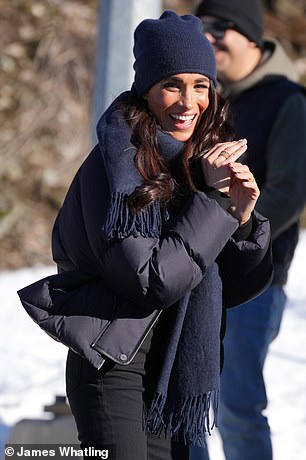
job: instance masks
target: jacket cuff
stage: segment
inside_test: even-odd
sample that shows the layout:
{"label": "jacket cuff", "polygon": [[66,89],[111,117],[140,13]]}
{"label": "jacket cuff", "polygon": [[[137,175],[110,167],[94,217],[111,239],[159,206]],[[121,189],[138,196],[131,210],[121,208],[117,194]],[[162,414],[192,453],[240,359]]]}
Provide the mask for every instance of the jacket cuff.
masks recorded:
{"label": "jacket cuff", "polygon": [[228,211],[232,204],[232,202],[231,198],[227,195],[212,187],[207,186],[204,191],[207,196],[212,199],[216,200],[221,207],[225,210]]}
{"label": "jacket cuff", "polygon": [[236,242],[244,240],[247,240],[249,236],[250,236],[252,232],[253,222],[252,215],[249,220],[245,223],[238,227],[238,228],[234,233],[232,236],[233,238]]}

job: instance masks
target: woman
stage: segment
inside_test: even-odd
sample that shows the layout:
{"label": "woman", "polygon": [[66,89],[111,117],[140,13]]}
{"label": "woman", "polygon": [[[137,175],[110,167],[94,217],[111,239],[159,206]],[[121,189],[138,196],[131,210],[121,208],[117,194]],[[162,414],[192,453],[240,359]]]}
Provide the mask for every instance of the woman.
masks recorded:
{"label": "woman", "polygon": [[188,445],[202,445],[205,434],[215,422],[209,420],[209,408],[217,409],[220,362],[220,336],[222,308],[235,306],[255,296],[265,288],[271,277],[270,235],[268,221],[253,210],[260,191],[249,169],[236,161],[247,148],[246,140],[234,141],[227,107],[215,90],[216,74],[214,55],[211,46],[202,33],[200,19],[190,15],[180,17],[167,10],[158,20],[144,20],[135,31],[135,78],[132,90],[119,96],[101,118],[97,129],[99,142],[80,168],[69,190],[53,229],[53,254],[60,273],[37,282],[19,292],[22,302],[30,314],[46,332],[69,347],[66,376],[68,400],[75,418],[82,447],[107,448],[116,460],[188,459]]}

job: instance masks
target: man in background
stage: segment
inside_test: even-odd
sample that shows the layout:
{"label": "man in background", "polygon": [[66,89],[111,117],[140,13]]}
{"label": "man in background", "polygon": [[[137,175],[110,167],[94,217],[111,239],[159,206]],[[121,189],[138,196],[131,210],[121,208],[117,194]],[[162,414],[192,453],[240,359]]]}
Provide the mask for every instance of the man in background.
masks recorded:
{"label": "man in background", "polygon": [[[303,88],[294,82],[297,78],[293,64],[283,50],[279,43],[273,40],[263,40],[263,8],[260,0],[202,0],[195,14],[202,19],[204,30],[214,49],[217,63],[218,78],[223,96],[229,99],[233,113],[237,138],[248,138],[248,150],[240,160],[249,165],[261,190],[256,209],[270,220],[273,240],[274,278],[271,286],[257,298],[240,307],[228,311],[226,335],[224,341],[225,361],[221,379],[221,404],[218,424],[223,443],[226,460],[272,460],[272,449],[268,419],[263,413],[267,406],[267,399],[263,371],[264,364],[270,344],[278,334],[286,300],[284,289],[289,269],[298,240],[300,215],[304,207],[306,194],[306,99]],[[191,459],[208,458],[208,453],[196,449],[191,451]]]}

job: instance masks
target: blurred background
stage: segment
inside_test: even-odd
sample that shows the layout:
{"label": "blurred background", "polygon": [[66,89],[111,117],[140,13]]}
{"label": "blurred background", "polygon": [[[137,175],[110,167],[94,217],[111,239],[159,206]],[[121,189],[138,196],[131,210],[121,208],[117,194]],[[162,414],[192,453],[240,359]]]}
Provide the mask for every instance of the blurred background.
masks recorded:
{"label": "blurred background", "polygon": [[[51,263],[50,235],[55,216],[76,170],[90,150],[92,144],[93,106],[98,50],[98,34],[104,2],[96,0],[0,0],[0,41],[1,45],[0,66],[0,188],[0,270],[13,270],[19,268]],[[279,39],[296,64],[302,84],[306,84],[306,0],[266,0],[266,30],[268,35]],[[181,14],[193,12],[199,0],[163,0],[161,8],[170,8]],[[122,0],[122,14],[130,4],[129,0]],[[118,73],[127,71],[121,66]]]}

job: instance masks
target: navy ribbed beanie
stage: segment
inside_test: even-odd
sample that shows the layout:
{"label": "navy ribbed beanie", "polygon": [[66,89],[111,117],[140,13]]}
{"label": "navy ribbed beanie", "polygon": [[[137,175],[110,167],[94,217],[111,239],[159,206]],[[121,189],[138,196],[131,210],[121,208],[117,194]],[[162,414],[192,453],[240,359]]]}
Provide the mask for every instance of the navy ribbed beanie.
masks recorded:
{"label": "navy ribbed beanie", "polygon": [[171,75],[182,73],[197,73],[202,74],[208,77],[216,84],[216,64],[213,50],[209,42],[204,35],[201,21],[196,17],[192,15],[179,16],[173,11],[167,10],[157,19],[147,19],[141,22],[137,27],[134,34],[134,53],[135,59],[134,68],[135,72],[134,87],[140,97],[153,85],[159,81]]}
{"label": "navy ribbed beanie", "polygon": [[199,5],[195,13],[197,17],[206,16],[211,16],[231,21],[236,25],[240,32],[250,40],[256,42],[261,48],[263,40],[263,18],[264,14],[262,0],[203,0]]}

